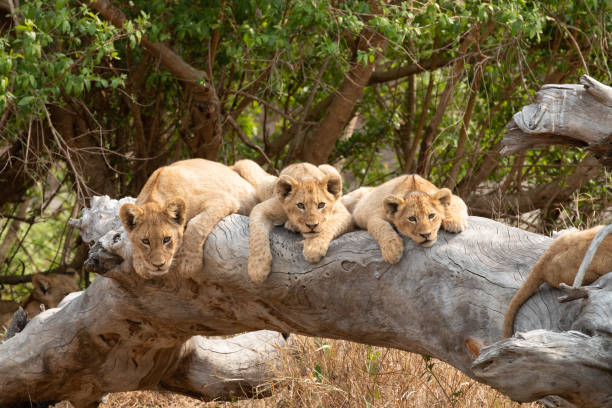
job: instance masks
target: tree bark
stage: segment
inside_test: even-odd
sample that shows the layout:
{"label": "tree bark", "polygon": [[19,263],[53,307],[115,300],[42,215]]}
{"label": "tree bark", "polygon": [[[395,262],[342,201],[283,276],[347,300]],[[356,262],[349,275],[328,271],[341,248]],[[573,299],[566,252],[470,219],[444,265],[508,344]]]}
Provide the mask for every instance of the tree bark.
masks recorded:
{"label": "tree bark", "polygon": [[[209,84],[201,85],[200,81],[207,78],[206,72],[193,67],[185,61],[171,49],[163,44],[149,41],[145,36],[141,40],[141,44],[150,54],[159,59],[163,66],[184,84],[190,112],[190,128],[195,136],[186,140],[192,152],[192,156],[215,160],[218,155],[222,140],[220,120],[220,110],[219,101],[214,87]],[[123,12],[111,4],[109,0],[97,0],[89,5],[114,25],[121,28],[127,20]]]}
{"label": "tree bark", "polygon": [[[374,69],[376,58],[364,66],[360,61],[354,61],[351,68],[345,77],[337,93],[333,99],[320,124],[311,134],[307,136],[298,150],[302,150],[301,158],[305,161],[318,165],[326,163],[336,141],[340,137],[345,126],[353,115],[353,108],[363,94],[363,90],[367,86]],[[363,51],[375,51],[377,58],[380,53],[378,49],[384,47],[386,37],[370,28],[365,28],[360,35],[358,50]],[[376,0],[370,0],[370,6],[374,15],[381,15],[382,11]]]}
{"label": "tree bark", "polygon": [[584,74],[580,79],[582,85],[574,84],[555,85],[551,84],[545,85],[536,94],[536,103],[523,108],[521,112],[516,113],[511,121],[507,124],[506,133],[502,141],[502,155],[543,145],[572,145],[584,147],[593,152],[601,163],[608,166],[612,164],[612,88],[603,84]]}
{"label": "tree bark", "polygon": [[[514,351],[503,376],[495,374],[502,363],[488,360],[489,350],[501,349],[515,338],[500,343],[503,317],[507,304],[551,239],[485,219],[471,216],[468,229],[459,234],[441,232],[437,244],[425,250],[406,239],[403,259],[396,266],[383,262],[377,242],[365,231],[350,232],[333,241],[325,258],[315,265],[302,259],[300,236],[278,227],[271,233],[273,259],[271,276],[260,286],[249,281],[246,271],[248,252],[248,218],[236,215],[221,220],[207,240],[201,275],[186,277],[175,267],[158,280],[143,280],[131,269],[129,242],[121,230],[107,232],[91,249],[88,266],[101,274],[86,291],[58,309],[49,310],[30,322],[24,331],[0,346],[0,407],[36,401],[68,399],[80,407],[95,403],[104,393],[140,389],[165,388],[206,397],[226,392],[207,393],[214,385],[210,375],[230,360],[209,367],[198,353],[189,353],[200,340],[193,335],[226,335],[264,329],[349,340],[431,355],[455,366],[469,376],[491,385],[518,401],[536,400],[546,394],[562,395],[567,401],[588,406],[609,399],[609,380],[601,381],[601,373],[610,373],[612,363],[609,359],[612,276],[605,276],[595,283],[602,288],[581,302],[558,303],[559,290],[545,286],[520,309],[515,322],[516,330],[581,331],[584,341],[568,344],[546,343],[550,353],[535,359],[540,349],[527,347]],[[547,388],[535,381],[517,385],[523,375],[561,376],[567,373],[566,357],[585,367],[569,381],[551,382]],[[95,217],[99,209],[93,208],[91,217],[80,224],[83,235],[96,240],[105,230],[96,225],[99,218],[110,226],[106,215]],[[593,367],[587,355],[580,361],[581,349],[588,343],[590,353],[606,357]],[[261,351],[256,363],[272,359],[261,343],[249,344],[248,349]],[[116,213],[120,204],[113,200],[94,200],[104,205],[105,214]],[[474,364],[472,343],[491,345]],[[224,347],[235,340],[223,339],[219,344]],[[222,390],[236,383],[222,382]],[[513,369],[513,361],[523,361]],[[556,362],[549,355],[556,352]]]}

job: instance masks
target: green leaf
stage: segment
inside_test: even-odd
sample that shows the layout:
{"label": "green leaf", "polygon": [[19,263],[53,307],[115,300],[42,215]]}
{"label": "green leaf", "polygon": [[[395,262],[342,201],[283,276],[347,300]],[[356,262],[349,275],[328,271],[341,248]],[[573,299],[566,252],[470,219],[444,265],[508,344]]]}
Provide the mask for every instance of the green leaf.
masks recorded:
{"label": "green leaf", "polygon": [[31,96],[28,96],[21,98],[17,104],[18,106],[23,107],[28,105],[32,103],[36,98],[37,97]]}

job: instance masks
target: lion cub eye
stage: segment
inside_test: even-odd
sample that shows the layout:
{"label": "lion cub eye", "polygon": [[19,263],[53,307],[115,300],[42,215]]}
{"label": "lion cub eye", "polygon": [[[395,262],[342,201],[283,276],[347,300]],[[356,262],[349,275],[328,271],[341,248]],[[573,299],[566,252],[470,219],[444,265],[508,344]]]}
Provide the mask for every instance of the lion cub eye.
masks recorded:
{"label": "lion cub eye", "polygon": [[141,241],[143,244],[149,246],[147,245],[151,245],[150,244],[149,240],[145,238],[146,239],[142,239]]}
{"label": "lion cub eye", "polygon": [[415,216],[411,216],[407,219],[412,222],[416,222],[416,218]]}
{"label": "lion cub eye", "polygon": [[163,240],[163,244],[166,244],[170,242],[171,238],[172,237],[167,236],[169,237],[164,237]]}
{"label": "lion cub eye", "polygon": [[297,208],[299,208],[301,210],[305,210],[305,205],[302,203],[297,203]]}
{"label": "lion cub eye", "polygon": [[435,213],[429,214],[429,219],[434,219],[435,217]]}
{"label": "lion cub eye", "polygon": [[320,202],[318,205],[318,209],[323,209],[325,207],[326,203],[324,202]]}

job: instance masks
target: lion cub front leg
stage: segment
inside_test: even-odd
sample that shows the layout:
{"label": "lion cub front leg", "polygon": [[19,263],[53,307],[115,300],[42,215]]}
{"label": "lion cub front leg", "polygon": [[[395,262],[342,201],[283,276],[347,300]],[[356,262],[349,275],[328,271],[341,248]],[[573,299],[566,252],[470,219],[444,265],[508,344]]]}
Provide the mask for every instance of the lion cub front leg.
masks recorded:
{"label": "lion cub front leg", "polygon": [[273,197],[255,206],[249,216],[249,245],[248,274],[251,280],[256,283],[263,283],[269,275],[272,261],[272,256],[270,248],[269,234],[274,225],[285,222],[287,219],[284,209],[276,197]]}
{"label": "lion cub front leg", "polygon": [[341,202],[337,202],[334,206],[332,213],[329,218],[325,223],[325,229],[314,237],[305,239],[304,243],[303,254],[306,260],[312,263],[319,262],[321,258],[325,256],[332,240],[344,233],[352,231],[354,227],[352,216]]}
{"label": "lion cub front leg", "polygon": [[238,200],[231,196],[226,194],[220,194],[206,201],[204,210],[190,220],[187,224],[183,237],[182,244],[179,250],[178,262],[180,271],[187,277],[192,277],[196,275],[201,268],[203,263],[203,247],[209,234],[219,221],[225,217],[238,211],[240,207]]}
{"label": "lion cub front leg", "polygon": [[445,216],[442,222],[442,227],[447,231],[455,233],[464,231],[467,227],[468,213],[467,206],[461,198],[455,195],[451,195],[449,205],[445,207]]}
{"label": "lion cub front leg", "polygon": [[367,227],[368,231],[376,240],[381,250],[383,259],[390,264],[395,264],[399,262],[402,256],[404,247],[404,242],[401,236],[397,233],[389,222],[375,215],[374,215],[368,220]]}

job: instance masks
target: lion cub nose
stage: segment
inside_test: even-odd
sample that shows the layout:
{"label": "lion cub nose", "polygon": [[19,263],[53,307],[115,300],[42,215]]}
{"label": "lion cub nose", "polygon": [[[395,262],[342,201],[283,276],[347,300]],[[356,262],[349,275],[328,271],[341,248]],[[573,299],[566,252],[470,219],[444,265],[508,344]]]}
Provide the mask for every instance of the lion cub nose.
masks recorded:
{"label": "lion cub nose", "polygon": [[165,263],[167,262],[163,261],[162,262],[158,264],[156,263],[152,263],[153,265],[154,266],[158,268],[160,268],[165,265]]}
{"label": "lion cub nose", "polygon": [[431,233],[420,233],[419,235],[424,238],[427,239],[430,237]]}
{"label": "lion cub nose", "polygon": [[312,224],[310,224],[306,223],[306,226],[310,228],[312,230],[314,230],[318,225],[318,223]]}

